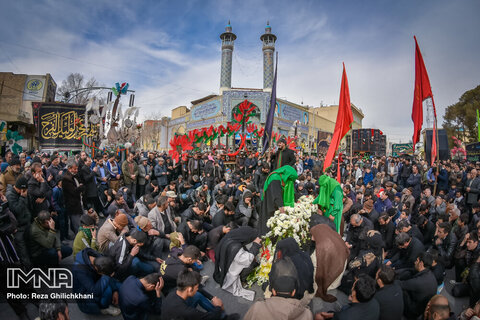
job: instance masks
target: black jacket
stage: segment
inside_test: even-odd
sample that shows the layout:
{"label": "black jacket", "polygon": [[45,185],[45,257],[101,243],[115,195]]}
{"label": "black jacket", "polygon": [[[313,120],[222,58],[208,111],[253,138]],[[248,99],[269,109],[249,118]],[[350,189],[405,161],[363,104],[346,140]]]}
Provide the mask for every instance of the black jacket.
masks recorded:
{"label": "black jacket", "polygon": [[419,254],[425,251],[424,248],[423,243],[413,236],[409,245],[406,249],[399,249],[395,255],[391,259],[392,263],[395,267],[397,269],[409,268],[413,268],[416,260]]}
{"label": "black jacket", "polygon": [[83,214],[83,210],[81,200],[81,194],[85,189],[84,185],[77,186],[71,173],[67,171],[64,174],[62,178],[62,187],[64,195],[66,211],[68,215],[78,214],[79,215]]}
{"label": "black jacket", "polygon": [[32,216],[28,206],[28,201],[26,197],[20,196],[15,190],[12,185],[8,185],[7,188],[6,195],[10,211],[14,214],[18,224],[18,229],[22,231],[27,229],[31,222]]}
{"label": "black jacket", "polygon": [[435,276],[429,269],[426,269],[417,273],[411,279],[399,282],[400,285],[403,291],[404,305],[405,306],[404,315],[408,318],[416,318],[423,313],[428,302],[437,292],[437,282]]}
{"label": "black jacket", "polygon": [[176,291],[172,291],[165,299],[162,305],[161,320],[185,319],[192,320],[209,320],[222,319],[222,309],[219,307],[215,307],[212,311],[208,312],[201,311],[198,309],[188,306],[186,302],[182,298],[177,295]]}
{"label": "black jacket", "polygon": [[161,312],[162,301],[161,298],[157,298],[155,291],[146,291],[139,279],[134,276],[129,276],[123,283],[119,290],[119,306],[122,312],[123,319],[128,320],[144,319],[149,313],[158,314]]}
{"label": "black jacket", "polygon": [[129,269],[132,263],[134,257],[130,253],[132,246],[128,241],[125,234],[120,236],[117,240],[112,246],[107,249],[106,255],[111,257],[114,261],[116,266],[114,277],[120,281],[122,281],[127,278],[130,274],[129,273]]}
{"label": "black jacket", "polygon": [[402,289],[396,281],[395,283],[387,285],[382,288],[378,289],[374,297],[378,301],[380,308],[380,315],[379,320],[401,320],[403,313],[404,309],[404,305]]}
{"label": "black jacket", "polygon": [[79,171],[79,175],[85,186],[84,196],[87,198],[91,198],[99,196],[98,195],[97,186],[96,184],[95,177],[100,176],[99,174],[95,172],[87,166],[83,166]]}
{"label": "black jacket", "polygon": [[350,303],[348,308],[344,309],[341,311],[335,313],[333,319],[336,320],[378,320],[380,313],[380,308],[379,304],[376,299],[372,298],[372,299],[366,302],[362,303]]}
{"label": "black jacket", "polygon": [[454,262],[454,255],[457,243],[457,239],[454,233],[450,232],[447,236],[441,243],[440,245],[436,245],[434,241],[433,246],[433,247],[438,250],[439,259],[442,264],[447,268],[451,268],[453,266]]}
{"label": "black jacket", "polygon": [[385,245],[385,249],[388,250],[392,249],[394,245],[395,227],[395,226],[392,221],[390,221],[385,225],[379,225],[379,230],[382,236],[382,240],[384,241]]}
{"label": "black jacket", "polygon": [[[272,171],[283,166],[288,165],[289,165],[295,168],[296,159],[295,152],[287,147],[283,150],[278,151],[272,156],[271,161]],[[280,160],[280,166],[278,166],[278,161]],[[281,153],[281,160],[280,158],[279,160],[280,155]]]}

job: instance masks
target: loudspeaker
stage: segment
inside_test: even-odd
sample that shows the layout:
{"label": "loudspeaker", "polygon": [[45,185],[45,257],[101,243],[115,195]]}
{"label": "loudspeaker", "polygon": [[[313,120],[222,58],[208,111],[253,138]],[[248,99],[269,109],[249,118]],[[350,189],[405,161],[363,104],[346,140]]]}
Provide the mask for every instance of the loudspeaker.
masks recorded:
{"label": "loudspeaker", "polygon": [[[448,160],[450,157],[447,134],[445,129],[438,129],[438,140],[439,160]],[[431,154],[432,136],[433,130],[428,128],[425,132],[424,139],[425,143],[424,144],[425,158],[430,164],[431,158]]]}

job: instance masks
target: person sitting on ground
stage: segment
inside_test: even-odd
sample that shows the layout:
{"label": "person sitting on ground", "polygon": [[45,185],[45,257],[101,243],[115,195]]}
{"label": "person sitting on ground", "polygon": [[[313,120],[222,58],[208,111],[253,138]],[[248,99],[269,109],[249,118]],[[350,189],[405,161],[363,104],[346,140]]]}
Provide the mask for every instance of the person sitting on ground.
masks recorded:
{"label": "person sitting on ground", "polygon": [[410,279],[401,281],[399,283],[403,291],[404,307],[404,314],[408,319],[412,318],[416,318],[422,314],[428,302],[437,292],[437,282],[435,277],[431,270],[432,259],[431,255],[425,252],[421,252],[418,256],[415,262],[415,269],[417,273]]}
{"label": "person sitting on ground", "polygon": [[215,249],[218,244],[225,235],[229,233],[232,229],[234,229],[238,228],[238,226],[235,222],[231,222],[226,225],[221,225],[213,229],[208,232],[208,239],[206,251],[207,256],[214,262],[215,262]]}
{"label": "person sitting on ground", "polygon": [[395,271],[390,267],[382,264],[376,275],[377,291],[374,297],[378,302],[380,307],[380,315],[379,320],[401,320],[402,318],[404,308],[403,295],[402,290],[398,283],[395,282]]}
{"label": "person sitting on ground", "polygon": [[167,210],[168,206],[168,198],[165,196],[159,196],[155,205],[148,214],[148,218],[151,222],[153,228],[159,232],[159,238],[158,243],[162,242],[160,247],[164,248],[168,248],[170,244],[170,234],[177,231],[177,226],[174,221],[169,211]]}
{"label": "person sitting on ground", "polygon": [[39,303],[39,317],[35,319],[44,320],[70,320],[68,304],[65,300],[50,300]]}
{"label": "person sitting on ground", "polygon": [[115,194],[114,200],[115,199],[109,206],[107,210],[109,217],[113,219],[115,215],[118,210],[123,210],[122,212],[126,215],[128,219],[129,227],[133,227],[134,226],[132,214],[133,213],[131,209],[128,206],[126,202],[122,191],[121,193],[120,190]]}
{"label": "person sitting on ground", "polygon": [[120,283],[112,278],[115,268],[115,264],[112,258],[104,256],[91,248],[86,248],[78,253],[75,258],[75,262],[72,270],[73,276],[73,293],[88,294],[93,294],[93,299],[76,299],[79,308],[83,313],[92,314],[106,314],[116,316],[120,315],[120,310],[112,305],[118,305],[118,290]]}
{"label": "person sitting on ground", "polygon": [[156,206],[156,202],[153,197],[149,194],[145,194],[136,201],[134,209],[134,213],[138,216],[141,216],[148,217],[148,213]]}
{"label": "person sitting on ground", "polygon": [[380,305],[374,297],[376,292],[375,287],[375,280],[367,275],[361,274],[354,283],[349,298],[351,302],[347,308],[343,308],[340,312],[333,313],[323,312],[315,315],[315,320],[333,319],[344,320],[375,320],[379,319],[380,313]]}
{"label": "person sitting on ground", "polygon": [[451,311],[448,300],[444,295],[437,294],[430,299],[424,312],[424,319],[428,320],[432,319],[433,320],[454,320],[456,319],[455,315]]}
{"label": "person sitting on ground", "polygon": [[205,253],[207,246],[208,237],[208,233],[203,229],[203,223],[198,220],[189,220],[191,221],[184,220],[178,227],[177,231],[182,234],[186,244],[189,245],[193,245],[197,247],[204,253]]}
{"label": "person sitting on ground", "polygon": [[162,300],[161,296],[164,283],[162,278],[159,273],[151,273],[142,278],[138,278],[132,275],[125,280],[119,290],[119,304],[122,314],[124,320],[128,320],[147,319],[149,314],[153,314],[157,315],[161,313]]}
{"label": "person sitting on ground", "polygon": [[433,248],[437,249],[439,254],[439,259],[444,265],[448,269],[452,268],[454,264],[454,254],[456,249],[457,241],[455,234],[451,232],[451,224],[447,222],[443,222],[438,224],[437,230],[435,238],[433,245]]}
{"label": "person sitting on ground", "polygon": [[[271,282],[272,297],[271,298],[255,302],[249,309],[243,319],[246,320],[274,320],[278,319],[299,320],[311,320],[313,317],[312,313],[308,308],[307,301],[295,299],[297,283],[297,279],[294,277],[289,275],[283,276],[281,275]],[[279,267],[283,270],[282,264],[289,264],[294,268],[292,262],[287,262],[287,260],[279,260]]]}
{"label": "person sitting on ground", "polygon": [[154,272],[153,266],[142,261],[136,256],[147,239],[146,233],[137,229],[133,229],[126,234],[120,236],[114,244],[106,251],[106,255],[112,257],[116,264],[115,273],[115,278],[122,281],[130,275],[143,276]]}
{"label": "person sitting on ground", "polygon": [[366,240],[367,235],[366,235],[368,231],[373,229],[373,223],[368,219],[363,217],[359,214],[353,214],[350,219],[350,224],[349,229],[346,233],[346,244],[350,251],[350,257],[353,258],[358,256],[359,252],[367,247]]}
{"label": "person sitting on ground", "polygon": [[72,254],[72,248],[61,244],[60,240],[56,235],[55,223],[49,212],[44,210],[39,212],[31,226],[29,238],[30,239],[29,252],[30,250],[32,264],[35,266],[44,267],[42,266],[53,267],[58,266],[60,261]]}
{"label": "person sitting on ground", "polygon": [[[231,293],[235,296],[241,296],[253,302],[255,292],[243,288],[241,284],[251,272],[255,266],[255,258],[259,251],[261,240],[258,236],[257,230],[247,226],[243,226],[229,232],[219,243],[215,251],[215,269],[213,277],[217,283],[221,285],[223,289]],[[245,246],[252,242],[252,246],[247,250]]]}
{"label": "person sitting on ground", "polygon": [[112,245],[117,241],[120,236],[128,232],[128,220],[126,215],[118,210],[117,211],[114,218],[107,218],[103,224],[100,228],[98,232],[98,241],[97,241],[100,252],[104,252]]}
{"label": "person sitting on ground", "polygon": [[212,226],[215,228],[221,225],[226,225],[230,223],[235,221],[235,207],[233,203],[229,201],[224,205],[223,209],[217,211],[212,221]]}
{"label": "person sitting on ground", "polygon": [[417,238],[413,237],[406,233],[402,232],[396,236],[395,241],[396,245],[398,249],[395,253],[389,260],[386,264],[391,266],[398,271],[398,270],[403,269],[413,269],[416,259],[420,253],[424,252],[424,248],[422,243]]}
{"label": "person sitting on ground", "polygon": [[[272,266],[272,271],[277,268],[276,264],[283,259],[289,258],[293,264],[294,267],[297,274],[296,281],[297,282],[295,294],[292,296],[296,299],[303,299],[305,292],[314,293],[313,283],[314,277],[314,267],[311,259],[309,255],[301,250],[297,242],[292,238],[290,237],[285,239],[278,241],[275,252],[274,260]],[[271,276],[270,279],[272,283]]]}
{"label": "person sitting on ground", "polygon": [[212,305],[214,306],[212,310],[204,312],[195,307],[200,303],[199,299],[195,299],[201,280],[201,276],[198,272],[189,270],[183,270],[178,274],[177,281],[177,289],[173,291],[167,296],[162,304],[161,320],[182,319],[197,320],[204,319],[210,319],[214,320],[219,319],[224,319],[223,302],[219,298],[213,297],[211,301]]}
{"label": "person sitting on ground", "polygon": [[134,219],[139,229],[146,233],[147,239],[143,246],[140,249],[138,256],[141,260],[146,262],[152,265],[156,271],[159,269],[161,263],[163,263],[164,252],[169,249],[164,247],[164,243],[160,237],[159,239],[159,231],[154,229],[149,219],[143,216],[138,216]]}
{"label": "person sitting on ground", "polygon": [[86,248],[91,248],[98,251],[98,247],[96,237],[96,223],[95,219],[90,216],[84,213],[80,219],[80,225],[81,225],[73,243],[73,254],[75,257],[77,253]]}
{"label": "person sitting on ground", "polygon": [[242,226],[246,226],[250,225],[254,227],[256,226],[258,220],[257,219],[258,214],[252,201],[253,196],[251,191],[246,190],[240,200],[237,206],[235,216],[236,223]]}

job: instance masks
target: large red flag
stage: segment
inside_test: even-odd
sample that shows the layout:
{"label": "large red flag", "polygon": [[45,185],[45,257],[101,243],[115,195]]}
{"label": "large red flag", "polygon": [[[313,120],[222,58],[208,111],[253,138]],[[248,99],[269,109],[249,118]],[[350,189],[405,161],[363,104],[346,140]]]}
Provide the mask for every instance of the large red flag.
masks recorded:
{"label": "large red flag", "polygon": [[325,159],[323,171],[325,171],[331,164],[341,140],[347,134],[350,129],[351,125],[353,121],[353,117],[351,107],[349,90],[347,77],[344,64],[343,65],[343,71],[341,87],[339,105],[334,133]]}
{"label": "large red flag", "polygon": [[[415,81],[414,96],[412,112],[412,121],[414,122],[413,145],[413,149],[415,149],[415,144],[418,143],[423,122],[423,101],[428,98],[431,98],[434,112],[434,116],[436,120],[436,111],[429,79],[425,65],[415,36],[414,36],[416,48],[415,49]],[[435,159],[436,155],[436,125],[434,121],[432,141],[432,159]]]}

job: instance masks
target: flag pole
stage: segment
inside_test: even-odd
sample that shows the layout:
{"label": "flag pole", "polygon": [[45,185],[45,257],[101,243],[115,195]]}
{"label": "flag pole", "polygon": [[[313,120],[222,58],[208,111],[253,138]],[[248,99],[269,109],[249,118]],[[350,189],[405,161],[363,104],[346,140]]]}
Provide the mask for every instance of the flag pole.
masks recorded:
{"label": "flag pole", "polygon": [[434,137],[432,133],[432,139],[435,139],[436,141],[436,156],[435,163],[437,164],[436,171],[436,176],[435,178],[434,189],[433,193],[436,197],[437,183],[438,185],[439,167],[439,148],[438,141],[439,143],[438,134],[437,119],[436,114],[434,120],[435,124],[435,135]]}

